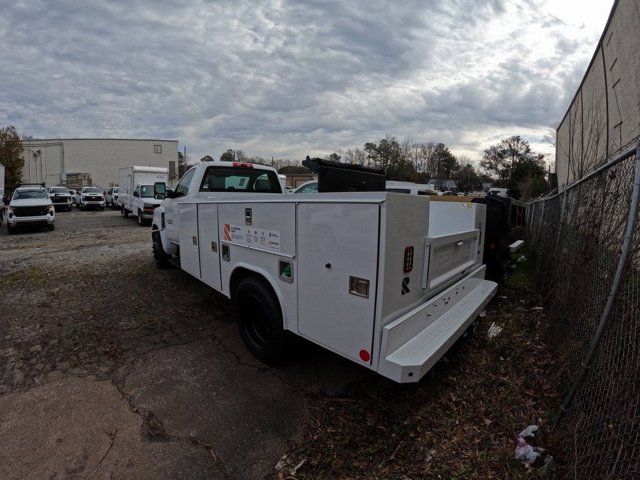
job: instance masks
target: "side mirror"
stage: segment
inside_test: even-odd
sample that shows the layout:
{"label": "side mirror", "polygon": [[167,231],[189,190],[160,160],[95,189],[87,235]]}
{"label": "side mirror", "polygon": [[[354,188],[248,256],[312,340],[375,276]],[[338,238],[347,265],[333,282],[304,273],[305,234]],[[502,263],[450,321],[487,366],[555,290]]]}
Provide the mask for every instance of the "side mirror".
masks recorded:
{"label": "side mirror", "polygon": [[134,197],[138,197],[139,196],[137,191],[134,191],[133,194]]}
{"label": "side mirror", "polygon": [[167,191],[166,184],[163,182],[158,182],[154,183],[154,199],[160,199],[160,200],[164,199],[167,195]]}

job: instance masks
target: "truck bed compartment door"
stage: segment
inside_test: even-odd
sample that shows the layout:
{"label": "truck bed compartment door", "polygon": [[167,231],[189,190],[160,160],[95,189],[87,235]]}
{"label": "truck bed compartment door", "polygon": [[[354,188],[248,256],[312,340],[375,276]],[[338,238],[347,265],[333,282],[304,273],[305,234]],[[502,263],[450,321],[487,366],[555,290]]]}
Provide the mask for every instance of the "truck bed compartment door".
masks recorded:
{"label": "truck bed compartment door", "polygon": [[478,228],[467,231],[446,235],[428,237],[426,241],[426,249],[424,274],[422,287],[427,290],[439,287],[476,264],[480,234]]}
{"label": "truck bed compartment door", "polygon": [[200,267],[198,229],[198,215],[197,204],[193,203],[181,203],[179,206],[180,226],[179,233],[180,259],[181,268],[200,280]]}
{"label": "truck bed compartment door", "polygon": [[218,234],[218,204],[199,204],[198,209],[199,239],[201,278],[203,282],[219,291],[221,288],[220,265],[220,250]]}
{"label": "truck bed compartment door", "polygon": [[369,364],[372,347],[377,285],[379,218],[379,204],[338,204],[300,203],[297,212],[298,246],[298,330],[301,335],[362,364]]}

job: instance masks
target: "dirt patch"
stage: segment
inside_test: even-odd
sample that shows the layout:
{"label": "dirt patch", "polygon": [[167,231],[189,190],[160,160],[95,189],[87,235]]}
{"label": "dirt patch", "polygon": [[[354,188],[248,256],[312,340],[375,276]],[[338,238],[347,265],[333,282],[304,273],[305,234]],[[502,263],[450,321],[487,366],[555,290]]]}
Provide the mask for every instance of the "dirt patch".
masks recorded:
{"label": "dirt patch", "polygon": [[[133,219],[122,219],[117,212],[74,212],[58,214],[55,231],[25,231],[9,237],[4,226],[0,231],[0,399],[0,432],[12,432],[2,437],[2,478],[175,478],[208,479],[262,478],[272,471],[281,451],[288,449],[308,414],[308,392],[329,388],[336,391],[366,371],[319,348],[278,370],[257,362],[242,345],[237,332],[233,307],[227,299],[179,269],[156,270],[151,256],[150,227],[140,228]],[[30,409],[39,408],[46,396],[52,397],[50,411],[36,416]],[[70,431],[63,448],[56,445],[60,424]],[[109,391],[108,402],[95,402],[95,397]],[[76,422],[78,409],[82,409],[86,421]],[[42,465],[43,470],[33,474],[32,464]],[[90,420],[99,413],[101,422]]]}

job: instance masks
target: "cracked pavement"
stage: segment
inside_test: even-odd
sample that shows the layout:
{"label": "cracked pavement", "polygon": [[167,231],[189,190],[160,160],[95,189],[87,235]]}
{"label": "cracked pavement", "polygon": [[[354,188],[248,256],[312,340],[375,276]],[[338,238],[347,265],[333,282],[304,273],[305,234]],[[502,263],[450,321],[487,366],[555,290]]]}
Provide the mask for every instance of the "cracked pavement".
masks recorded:
{"label": "cracked pavement", "polygon": [[55,232],[33,230],[8,237],[5,225],[0,231],[0,479],[122,478],[247,479],[269,476],[281,455],[296,441],[309,418],[309,406],[318,395],[337,394],[371,373],[315,346],[301,342],[287,365],[271,369],[254,359],[242,345],[234,323],[234,309],[227,299],[178,269],[156,270],[151,257],[150,231],[113,211],[79,212],[59,213]]}

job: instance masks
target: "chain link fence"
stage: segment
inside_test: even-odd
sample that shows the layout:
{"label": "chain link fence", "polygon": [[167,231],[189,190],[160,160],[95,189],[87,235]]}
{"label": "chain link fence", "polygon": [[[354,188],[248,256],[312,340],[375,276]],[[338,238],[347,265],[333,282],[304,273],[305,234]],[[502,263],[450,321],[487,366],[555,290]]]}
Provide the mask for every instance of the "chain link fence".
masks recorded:
{"label": "chain link fence", "polygon": [[566,479],[640,478],[640,222],[638,218],[638,145],[554,196],[528,204],[526,236],[536,261],[537,280],[547,308],[550,321],[549,341],[557,353],[559,367],[557,381],[566,391],[561,414],[555,428],[564,437],[567,455]]}

